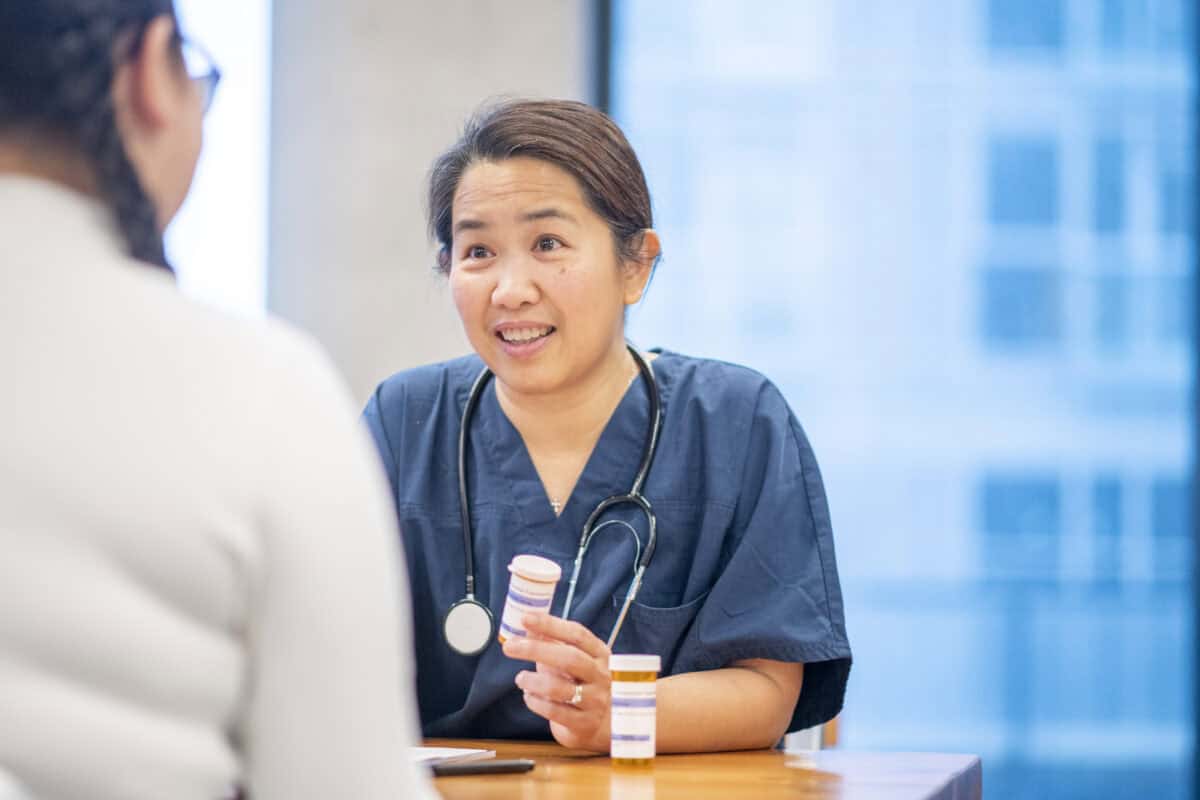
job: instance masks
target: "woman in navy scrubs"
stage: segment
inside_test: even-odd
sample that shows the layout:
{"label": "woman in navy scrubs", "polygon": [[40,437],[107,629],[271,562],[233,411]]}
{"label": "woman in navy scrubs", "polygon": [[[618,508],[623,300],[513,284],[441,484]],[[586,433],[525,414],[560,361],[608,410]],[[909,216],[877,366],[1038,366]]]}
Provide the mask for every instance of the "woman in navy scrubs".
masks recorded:
{"label": "woman in navy scrubs", "polygon": [[[475,355],[396,374],[379,386],[364,412],[392,483],[413,590],[421,720],[427,737],[552,738],[567,746],[605,752],[609,744],[610,687],[606,643],[630,584],[638,546],[627,528],[615,524],[597,534],[584,558],[568,621],[559,618],[583,525],[601,500],[631,490],[650,428],[650,387],[624,340],[625,309],[640,299],[661,251],[643,171],[624,135],[607,116],[583,103],[511,100],[480,112],[432,169],[429,192],[431,230],[440,245],[439,261]],[[786,732],[827,721],[841,709],[850,662],[829,514],[819,470],[806,436],[775,385],[750,369],[670,352],[644,353],[661,399],[662,433],[643,491],[657,518],[657,550],[611,651],[661,655],[657,740],[660,753],[770,747]],[[465,656],[450,647],[442,629],[448,609],[463,598],[466,561],[459,496],[458,441],[464,407],[484,364],[493,372],[467,425],[466,459],[476,595],[498,618],[506,596],[513,555],[538,554],[563,566],[563,578],[548,617],[525,620],[532,637],[490,642],[479,655]],[[641,512],[628,504],[607,515],[630,523],[644,547],[648,528]]]}

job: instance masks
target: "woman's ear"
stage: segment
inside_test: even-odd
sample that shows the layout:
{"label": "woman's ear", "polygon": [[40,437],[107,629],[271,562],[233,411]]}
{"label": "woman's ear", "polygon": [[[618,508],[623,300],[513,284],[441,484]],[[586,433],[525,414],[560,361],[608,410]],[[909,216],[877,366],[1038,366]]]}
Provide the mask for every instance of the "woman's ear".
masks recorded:
{"label": "woman's ear", "polygon": [[175,24],[168,15],[160,15],[148,24],[142,34],[140,45],[132,57],[118,66],[113,83],[113,99],[124,133],[149,138],[169,124],[179,105],[180,85],[180,68],[175,39]]}
{"label": "woman's ear", "polygon": [[202,141],[203,102],[198,86],[189,79],[180,50],[181,42],[171,14],[159,14],[142,30],[140,46],[116,68],[111,91],[116,125],[126,155],[134,168],[142,189],[155,206],[160,231],[166,226],[182,204],[192,180]]}
{"label": "woman's ear", "polygon": [[652,229],[645,229],[641,233],[635,257],[626,261],[624,267],[625,305],[633,305],[640,301],[651,276],[656,262],[661,253],[661,244],[657,233]]}

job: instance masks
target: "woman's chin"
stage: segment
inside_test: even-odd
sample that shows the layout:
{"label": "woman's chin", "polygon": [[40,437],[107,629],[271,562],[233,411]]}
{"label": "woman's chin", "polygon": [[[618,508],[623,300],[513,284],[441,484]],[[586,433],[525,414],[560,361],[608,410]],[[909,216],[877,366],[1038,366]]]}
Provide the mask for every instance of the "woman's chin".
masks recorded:
{"label": "woman's chin", "polygon": [[502,383],[508,392],[526,396],[542,396],[554,393],[560,386],[560,382],[536,371],[509,367],[495,372],[498,381]]}

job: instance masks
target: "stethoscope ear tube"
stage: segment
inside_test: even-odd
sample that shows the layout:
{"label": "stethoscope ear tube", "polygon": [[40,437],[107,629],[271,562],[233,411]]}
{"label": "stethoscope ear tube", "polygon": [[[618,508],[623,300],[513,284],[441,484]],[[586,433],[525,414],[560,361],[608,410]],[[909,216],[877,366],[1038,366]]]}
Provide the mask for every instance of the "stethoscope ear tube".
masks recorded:
{"label": "stethoscope ear tube", "polygon": [[629,609],[639,590],[645,570],[644,566],[639,566],[631,582],[624,601],[606,644],[610,652],[621,629]]}
{"label": "stethoscope ear tube", "polygon": [[475,572],[473,556],[473,535],[470,516],[466,457],[469,428],[468,424],[482,393],[482,388],[493,373],[485,366],[473,383],[463,413],[459,434],[457,455],[460,510],[464,547],[466,585],[464,599],[474,601],[475,583]]}
{"label": "stethoscope ear tube", "polygon": [[647,501],[642,498],[643,503],[645,503],[645,509],[648,522],[648,533],[647,542],[643,550],[639,564],[639,568],[642,572],[647,568],[653,556],[656,544],[657,535],[656,528],[656,518]]}
{"label": "stethoscope ear tube", "polygon": [[643,450],[638,472],[628,494],[640,497],[656,452],[662,421],[661,400],[658,392],[657,383],[649,365],[631,345],[628,350],[636,362],[646,384],[650,407],[650,429]]}

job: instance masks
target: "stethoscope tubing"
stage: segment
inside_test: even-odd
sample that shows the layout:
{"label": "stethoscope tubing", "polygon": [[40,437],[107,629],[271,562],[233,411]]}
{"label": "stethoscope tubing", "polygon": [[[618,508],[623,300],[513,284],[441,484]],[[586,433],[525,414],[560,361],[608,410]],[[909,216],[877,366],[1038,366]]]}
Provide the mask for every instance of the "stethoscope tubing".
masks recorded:
{"label": "stethoscope tubing", "polygon": [[[596,524],[607,511],[620,504],[634,504],[642,511],[647,521],[648,530],[646,544],[641,549],[630,585],[607,644],[611,648],[639,589],[645,572],[653,556],[657,540],[656,520],[652,507],[642,492],[656,452],[662,424],[661,402],[656,381],[650,367],[633,346],[626,345],[645,382],[650,405],[649,426],[637,472],[629,493],[612,496],[600,502],[588,517],[581,531],[579,548],[574,563],[563,613],[565,619],[569,613],[584,556],[598,528]],[[475,602],[476,579],[467,469],[467,456],[470,422],[492,372],[486,366],[473,381],[462,415],[457,451],[460,513],[461,513],[465,564],[465,600]]]}

